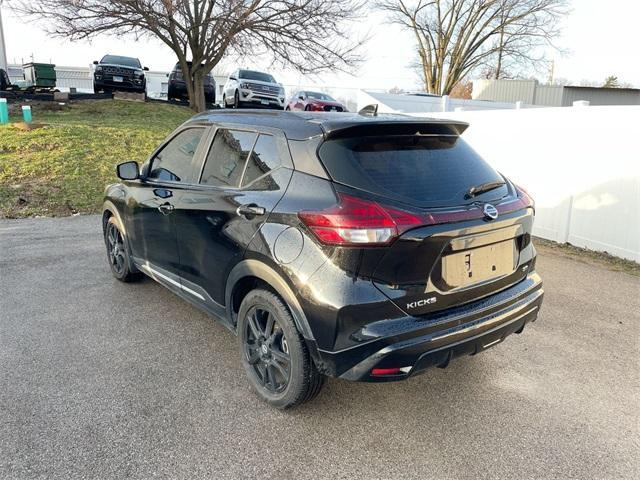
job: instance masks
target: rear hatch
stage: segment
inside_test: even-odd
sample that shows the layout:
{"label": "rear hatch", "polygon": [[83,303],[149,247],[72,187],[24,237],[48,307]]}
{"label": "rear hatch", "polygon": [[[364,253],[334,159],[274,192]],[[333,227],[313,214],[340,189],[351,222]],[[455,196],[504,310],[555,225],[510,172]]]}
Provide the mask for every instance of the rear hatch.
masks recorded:
{"label": "rear hatch", "polygon": [[421,315],[477,300],[502,290],[526,277],[532,254],[520,255],[529,246],[533,219],[532,203],[529,197],[496,171],[465,143],[459,134],[465,127],[460,124],[448,125],[439,122],[359,127],[333,131],[319,149],[319,157],[334,181],[341,200],[342,212],[365,212],[371,220],[355,227],[364,229],[387,217],[387,231],[379,228],[365,238],[361,230],[354,230],[359,236],[346,229],[347,240],[361,245],[368,241],[371,247],[379,250],[379,260],[371,275],[373,283],[409,315]]}

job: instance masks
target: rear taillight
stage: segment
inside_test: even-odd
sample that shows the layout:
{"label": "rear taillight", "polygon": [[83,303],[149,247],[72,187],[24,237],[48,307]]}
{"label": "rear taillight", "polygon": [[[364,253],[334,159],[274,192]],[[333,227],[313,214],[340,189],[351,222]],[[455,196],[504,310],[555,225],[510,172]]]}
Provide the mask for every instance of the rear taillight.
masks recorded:
{"label": "rear taillight", "polygon": [[339,194],[339,203],[322,211],[304,211],[299,213],[299,217],[306,226],[325,244],[341,245],[386,245],[399,235],[410,228],[424,224],[424,219],[410,213],[383,206],[375,202],[361,199],[344,194]]}
{"label": "rear taillight", "polygon": [[[394,239],[408,230],[420,226],[445,224],[485,218],[488,222],[494,219],[486,219],[483,210],[484,203],[476,203],[456,209],[438,209],[428,213],[416,214],[382,205],[376,202],[338,193],[339,200],[337,204],[321,211],[302,211],[298,215],[302,222],[325,244],[346,246],[365,245],[373,246],[390,244]],[[517,198],[496,205],[499,216],[527,208],[534,208],[533,199],[519,187]]]}

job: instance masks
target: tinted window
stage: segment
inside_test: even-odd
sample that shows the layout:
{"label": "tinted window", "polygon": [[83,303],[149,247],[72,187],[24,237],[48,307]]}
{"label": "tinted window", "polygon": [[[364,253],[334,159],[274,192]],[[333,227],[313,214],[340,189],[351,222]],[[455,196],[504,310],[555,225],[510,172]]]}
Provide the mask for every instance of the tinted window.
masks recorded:
{"label": "tinted window", "polygon": [[275,79],[269,74],[264,73],[255,71],[245,70],[239,70],[239,78],[250,80],[254,80],[272,83],[276,83]]}
{"label": "tinted window", "polygon": [[138,59],[129,57],[111,55],[107,55],[102,58],[100,63],[126,66],[136,68],[141,68],[141,65]]}
{"label": "tinted window", "polygon": [[189,176],[191,169],[191,162],[200,142],[205,130],[201,128],[192,128],[181,132],[168,143],[155,157],[152,162],[149,178],[164,181],[187,182],[191,180]]}
{"label": "tinted window", "polygon": [[378,194],[391,197],[420,206],[445,206],[469,203],[475,200],[500,198],[508,192],[505,186],[480,195],[473,199],[465,199],[465,194],[471,187],[487,182],[503,180],[501,176],[462,140],[457,137],[433,136],[401,136],[348,138],[329,141],[322,145],[319,152],[322,161],[333,178],[338,182]]}
{"label": "tinted window", "polygon": [[256,137],[256,133],[224,129],[219,129],[216,133],[214,141],[208,154],[201,178],[201,184],[220,186],[231,186],[235,187],[239,186],[240,180],[247,157],[253,146]]}
{"label": "tinted window", "polygon": [[335,101],[332,97],[326,94],[321,93],[317,92],[307,92],[307,96],[310,98],[315,99],[327,101]]}
{"label": "tinted window", "polygon": [[244,176],[241,184],[245,186],[274,169],[280,164],[276,140],[272,135],[260,135],[249,158]]}

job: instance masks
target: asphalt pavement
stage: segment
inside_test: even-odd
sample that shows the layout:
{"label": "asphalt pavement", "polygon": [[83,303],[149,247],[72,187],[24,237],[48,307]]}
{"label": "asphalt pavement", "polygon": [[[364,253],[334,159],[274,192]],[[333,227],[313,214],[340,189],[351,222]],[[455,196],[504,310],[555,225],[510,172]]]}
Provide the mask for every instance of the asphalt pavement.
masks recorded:
{"label": "asphalt pavement", "polygon": [[125,285],[112,278],[105,258],[99,216],[81,217],[0,221],[0,479],[71,478],[359,479],[574,478],[640,478],[640,278],[542,247],[537,267],[545,282],[545,301],[539,320],[507,341],[477,356],[458,359],[445,370],[435,369],[402,383],[360,384],[331,379],[316,401],[290,412],[275,411],[252,394],[240,364],[233,334],[150,279]]}

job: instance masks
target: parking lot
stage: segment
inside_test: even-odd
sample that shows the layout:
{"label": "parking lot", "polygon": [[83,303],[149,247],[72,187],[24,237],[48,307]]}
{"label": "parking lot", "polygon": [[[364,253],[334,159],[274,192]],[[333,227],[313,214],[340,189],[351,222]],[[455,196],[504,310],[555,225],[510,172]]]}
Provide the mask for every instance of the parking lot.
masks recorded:
{"label": "parking lot", "polygon": [[638,478],[640,474],[639,398],[640,278],[543,247],[537,266],[545,281],[546,301],[538,321],[482,355],[458,359],[446,370],[435,369],[401,384],[357,384],[333,379],[314,402],[289,412],[276,411],[256,399],[245,379],[232,333],[149,279],[125,286],[112,278],[103,252],[99,216],[84,216],[60,219],[0,220],[0,478],[333,478]]}

